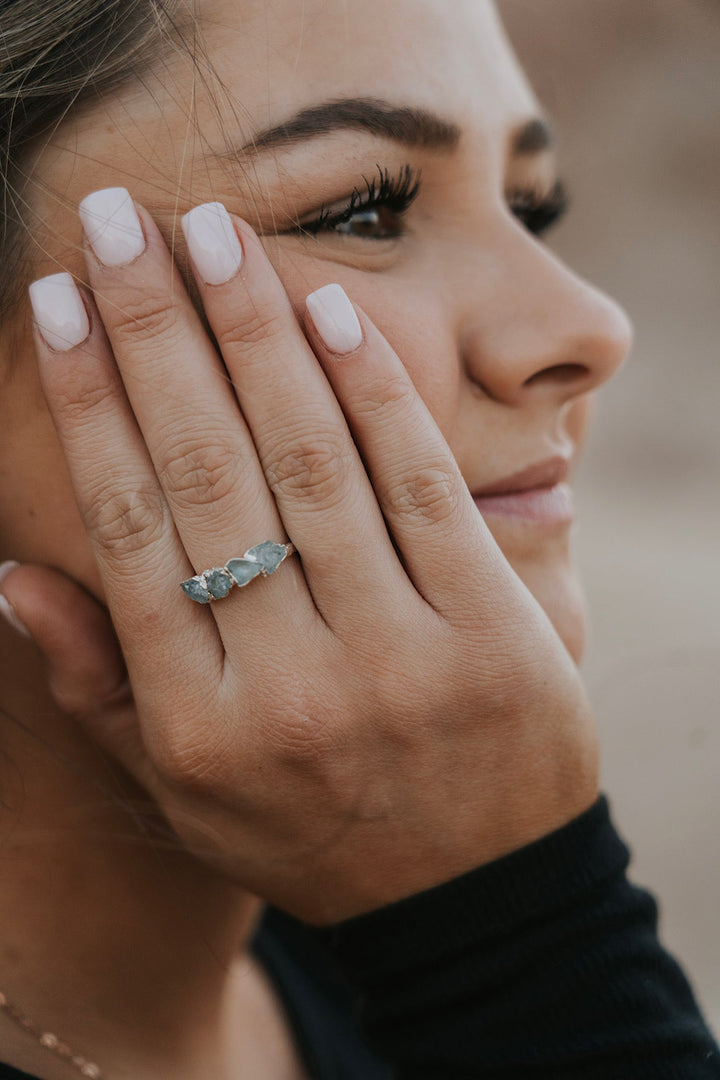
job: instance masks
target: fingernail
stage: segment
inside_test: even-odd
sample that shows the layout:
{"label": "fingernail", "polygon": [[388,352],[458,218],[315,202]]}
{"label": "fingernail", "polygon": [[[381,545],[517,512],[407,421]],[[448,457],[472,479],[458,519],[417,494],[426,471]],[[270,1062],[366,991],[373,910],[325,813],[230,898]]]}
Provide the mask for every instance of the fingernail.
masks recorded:
{"label": "fingernail", "polygon": [[100,262],[109,267],[124,265],[138,257],[145,250],[145,237],[130,194],[125,188],[116,187],[99,190],[87,196],[79,205],[79,213],[87,239]]}
{"label": "fingernail", "polygon": [[[31,639],[30,633],[18,617],[6,597],[0,591],[0,614],[18,634],[26,638]],[[20,565],[17,561],[9,560],[0,564],[0,586],[6,576]]]}
{"label": "fingernail", "polygon": [[203,281],[207,284],[214,285],[224,284],[236,274],[242,264],[243,254],[241,245],[231,219],[225,207],[218,201],[197,206],[182,218],[182,226],[192,260]]}
{"label": "fingernail", "polygon": [[353,306],[340,284],[329,284],[311,293],[306,300],[306,307],[312,319],[313,324],[326,347],[330,352],[341,355],[347,354],[358,348],[363,339],[361,326]]}
{"label": "fingernail", "polygon": [[78,345],[88,337],[90,330],[88,316],[80,294],[71,275],[67,273],[58,273],[38,279],[29,286],[29,294],[35,320],[39,330],[46,343],[54,350],[64,352]]}

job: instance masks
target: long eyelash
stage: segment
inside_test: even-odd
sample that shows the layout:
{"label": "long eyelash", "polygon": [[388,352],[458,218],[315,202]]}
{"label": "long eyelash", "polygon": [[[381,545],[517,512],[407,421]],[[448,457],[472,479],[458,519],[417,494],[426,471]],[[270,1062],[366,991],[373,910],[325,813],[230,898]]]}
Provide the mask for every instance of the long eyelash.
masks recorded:
{"label": "long eyelash", "polygon": [[348,203],[342,210],[336,211],[322,206],[316,218],[299,226],[303,232],[313,234],[322,230],[330,231],[347,222],[358,212],[373,209],[380,206],[399,216],[406,212],[419,193],[421,180],[419,171],[408,165],[403,166],[397,176],[391,176],[388,169],[377,165],[377,176],[369,179],[363,175],[365,190],[355,187],[350,195]]}
{"label": "long eyelash", "polygon": [[543,235],[565,215],[570,205],[570,201],[567,189],[562,181],[558,180],[547,195],[532,189],[517,190],[510,193],[508,197],[509,208],[530,233],[537,236]]}

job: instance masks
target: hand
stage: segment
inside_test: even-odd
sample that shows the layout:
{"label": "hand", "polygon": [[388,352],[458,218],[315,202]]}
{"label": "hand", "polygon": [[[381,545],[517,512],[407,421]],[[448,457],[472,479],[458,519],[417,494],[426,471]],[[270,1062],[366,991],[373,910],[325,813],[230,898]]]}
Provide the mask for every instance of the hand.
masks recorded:
{"label": "hand", "polygon": [[[594,730],[578,674],[546,616],[504,560],[474,505],[451,452],[394,351],[362,311],[351,307],[339,358],[322,338],[322,293],[303,329],[256,235],[238,218],[224,233],[215,210],[193,212],[187,235],[199,292],[217,347],[211,342],[151,217],[141,208],[128,234],[136,249],[119,250],[112,223],[87,251],[89,335],[60,353],[37,336],[41,378],[67,460],[132,687],[133,703],[94,676],[101,648],[112,651],[108,632],[99,645],[95,602],[78,594],[76,607],[47,601],[69,587],[48,571],[16,570],[2,588],[49,658],[58,697],[148,790],[184,844],[257,894],[309,922],[327,923],[361,913],[449,879],[550,832],[587,808],[597,796]],[[193,604],[179,582],[262,541],[288,538],[298,549],[275,573],[206,606]],[[52,335],[52,281],[33,286],[36,318],[56,346],[68,344]],[[20,574],[44,573],[45,601],[41,620],[27,580]],[[53,325],[82,329],[82,306]],[[57,628],[73,624],[72,651]],[[117,654],[105,667],[119,675]]]}

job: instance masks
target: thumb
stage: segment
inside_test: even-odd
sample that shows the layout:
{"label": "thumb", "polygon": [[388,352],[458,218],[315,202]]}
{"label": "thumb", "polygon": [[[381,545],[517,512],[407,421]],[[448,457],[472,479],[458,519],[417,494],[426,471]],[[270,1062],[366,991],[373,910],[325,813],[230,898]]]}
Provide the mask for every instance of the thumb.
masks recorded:
{"label": "thumb", "polygon": [[147,763],[124,661],[108,611],[82,587],[60,571],[41,565],[24,565],[11,561],[0,564],[0,614],[21,635],[31,639],[42,653],[47,664],[49,686],[53,699],[62,711],[77,715],[90,735],[141,782],[147,779]]}
{"label": "thumb", "polygon": [[124,663],[108,612],[86,591],[66,575],[49,567],[5,562],[0,567],[0,609],[8,622],[21,634],[32,639],[42,653],[48,666],[50,689],[57,704],[64,712],[81,713],[96,710],[118,695],[127,677]]}

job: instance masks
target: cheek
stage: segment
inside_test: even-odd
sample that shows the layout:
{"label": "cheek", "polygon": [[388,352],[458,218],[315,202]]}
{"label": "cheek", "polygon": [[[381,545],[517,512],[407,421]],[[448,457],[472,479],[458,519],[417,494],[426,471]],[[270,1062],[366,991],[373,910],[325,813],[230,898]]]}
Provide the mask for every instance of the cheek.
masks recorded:
{"label": "cheek", "polygon": [[372,288],[370,283],[364,290],[365,294],[354,297],[373,320],[398,355],[409,374],[417,391],[450,444],[457,425],[464,382],[455,340],[451,336],[447,312],[439,304],[436,296],[418,293],[408,288]]}
{"label": "cheek", "polygon": [[0,533],[3,549],[7,548],[7,556],[25,562],[46,563],[61,569],[100,596],[99,574],[79,513],[63,455],[49,414],[42,406],[33,415],[27,417],[21,431],[10,437],[10,445],[3,456],[8,467],[0,489]]}
{"label": "cheek", "polygon": [[455,341],[449,324],[447,308],[437,290],[421,289],[417,281],[400,280],[389,274],[372,274],[338,264],[331,266],[315,260],[290,258],[276,245],[267,242],[266,249],[302,322],[306,295],[331,281],[341,284],[352,301],[360,306],[385,337],[406,368],[418,392],[451,446],[459,412],[464,382]]}

